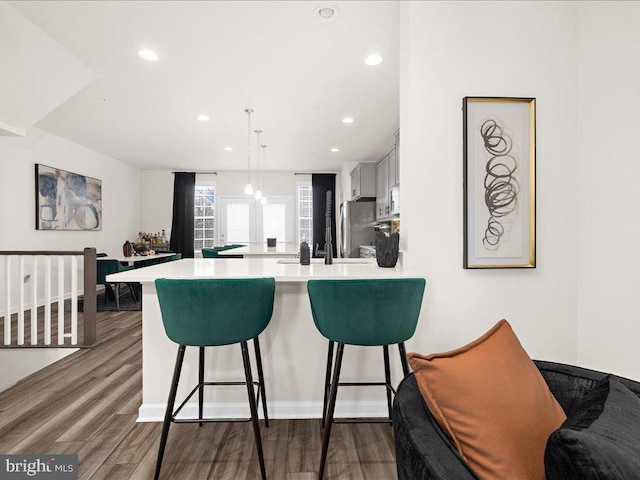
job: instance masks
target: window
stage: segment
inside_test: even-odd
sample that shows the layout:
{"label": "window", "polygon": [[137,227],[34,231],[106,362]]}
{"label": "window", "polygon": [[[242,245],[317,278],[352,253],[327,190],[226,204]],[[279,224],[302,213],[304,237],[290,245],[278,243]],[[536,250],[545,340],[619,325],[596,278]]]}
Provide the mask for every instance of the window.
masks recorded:
{"label": "window", "polygon": [[194,225],[194,250],[199,252],[201,248],[210,248],[214,246],[215,205],[214,186],[196,185],[195,190]]}
{"label": "window", "polygon": [[311,246],[313,242],[313,213],[312,190],[312,186],[310,182],[300,182],[297,184],[298,214],[298,243],[305,241]]}

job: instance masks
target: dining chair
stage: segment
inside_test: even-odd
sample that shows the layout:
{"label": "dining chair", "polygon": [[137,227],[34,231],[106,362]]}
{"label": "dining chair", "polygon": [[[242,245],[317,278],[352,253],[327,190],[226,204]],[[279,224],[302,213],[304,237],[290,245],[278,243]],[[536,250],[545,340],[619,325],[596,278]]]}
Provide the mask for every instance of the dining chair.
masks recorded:
{"label": "dining chair", "polygon": [[[106,276],[112,274],[130,270],[134,268],[133,266],[123,266],[117,259],[105,259],[96,261],[96,285],[105,285],[105,303],[108,297],[107,290],[111,288],[111,285],[115,285],[115,296],[117,311],[120,311],[120,282],[109,282],[106,280]],[[135,294],[131,286],[127,284],[135,301],[137,301]]]}

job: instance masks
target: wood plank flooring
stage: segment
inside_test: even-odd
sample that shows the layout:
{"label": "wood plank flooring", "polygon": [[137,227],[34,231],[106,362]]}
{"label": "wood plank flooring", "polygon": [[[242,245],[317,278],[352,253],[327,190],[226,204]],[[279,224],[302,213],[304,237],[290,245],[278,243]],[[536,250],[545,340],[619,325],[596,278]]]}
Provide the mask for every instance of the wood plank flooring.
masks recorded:
{"label": "wood plank flooring", "polygon": [[[79,480],[147,480],[153,478],[161,425],[157,423],[136,423],[137,411],[141,401],[141,312],[98,312],[98,344],[94,348],[81,350],[30,376],[0,394],[0,453],[20,454],[39,453],[56,454],[77,453],[79,457]],[[176,480],[251,480],[261,478],[250,423],[220,423],[201,426],[194,424],[172,425],[166,450],[161,478]],[[325,480],[392,480],[397,478],[396,472],[392,429],[388,425],[338,424],[333,427]],[[320,456],[322,432],[319,419],[304,420],[271,420],[269,428],[261,428],[268,478],[276,480],[316,480]]]}

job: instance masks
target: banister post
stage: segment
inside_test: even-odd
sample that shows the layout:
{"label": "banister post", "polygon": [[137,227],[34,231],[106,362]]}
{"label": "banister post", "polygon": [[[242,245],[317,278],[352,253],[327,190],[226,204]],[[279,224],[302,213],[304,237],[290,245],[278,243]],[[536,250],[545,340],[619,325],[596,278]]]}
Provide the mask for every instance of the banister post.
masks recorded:
{"label": "banister post", "polygon": [[86,346],[93,345],[96,341],[96,320],[97,304],[96,289],[97,271],[96,248],[92,247],[84,248],[84,280],[83,311],[84,333],[83,344]]}

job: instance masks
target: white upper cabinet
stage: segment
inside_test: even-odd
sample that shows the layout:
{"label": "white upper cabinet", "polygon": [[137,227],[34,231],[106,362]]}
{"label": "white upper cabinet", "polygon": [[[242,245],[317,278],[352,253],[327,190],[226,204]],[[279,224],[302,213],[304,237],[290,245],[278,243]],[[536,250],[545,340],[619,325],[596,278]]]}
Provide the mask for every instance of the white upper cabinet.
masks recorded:
{"label": "white upper cabinet", "polygon": [[388,175],[388,155],[386,155],[377,163],[376,172],[376,219],[383,219],[389,215],[389,198]]}
{"label": "white upper cabinet", "polygon": [[397,176],[397,149],[395,146],[388,152],[388,183],[389,187],[395,186],[399,183],[399,179]]}
{"label": "white upper cabinet", "polygon": [[399,129],[395,134],[396,143],[385,154],[376,164],[376,220],[385,220],[400,213],[399,208],[399,162],[398,151]]}
{"label": "white upper cabinet", "polygon": [[351,172],[351,200],[355,201],[362,200],[373,200],[376,196],[376,164],[372,162],[368,163],[359,163]]}

